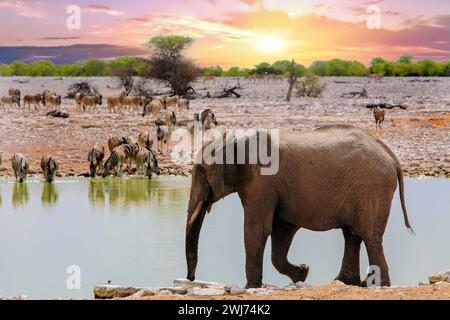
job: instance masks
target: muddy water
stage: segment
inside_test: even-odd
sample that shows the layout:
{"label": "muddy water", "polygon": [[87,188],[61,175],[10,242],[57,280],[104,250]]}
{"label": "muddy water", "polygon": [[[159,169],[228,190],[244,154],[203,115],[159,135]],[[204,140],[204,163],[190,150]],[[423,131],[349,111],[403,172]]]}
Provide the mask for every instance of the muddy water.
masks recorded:
{"label": "muddy water", "polygon": [[[172,279],[185,276],[184,240],[186,209],[189,193],[189,179],[183,178],[161,177],[150,181],[143,179],[102,179],[58,180],[54,185],[44,184],[37,180],[31,180],[24,184],[18,184],[8,180],[0,180],[0,295],[24,294],[32,298],[91,298],[93,285],[107,283],[154,287],[171,285]],[[450,268],[450,180],[420,180],[406,179],[406,195],[410,218],[417,235],[410,235],[405,228],[398,199],[396,194],[384,242],[393,285],[417,285],[419,281],[425,281],[429,274]],[[200,240],[198,279],[245,285],[243,235],[243,213],[238,196],[232,195],[216,204],[210,215],[206,217]],[[311,269],[308,282],[312,284],[328,283],[337,275],[343,252],[343,239],[340,230],[320,233],[300,230],[295,239],[289,256],[292,263],[308,263]],[[271,264],[269,239],[264,266],[264,282],[281,286],[290,282],[287,278],[278,274]],[[80,270],[81,289],[70,289],[73,284]],[[367,269],[367,257],[363,247],[361,270]]]}

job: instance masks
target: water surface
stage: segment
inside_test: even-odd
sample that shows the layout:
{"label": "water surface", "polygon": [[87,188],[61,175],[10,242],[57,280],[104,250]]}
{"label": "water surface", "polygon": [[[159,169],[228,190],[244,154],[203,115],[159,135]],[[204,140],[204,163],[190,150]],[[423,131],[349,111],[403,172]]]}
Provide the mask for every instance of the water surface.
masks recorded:
{"label": "water surface", "polygon": [[[173,278],[185,277],[184,232],[190,180],[186,178],[160,177],[152,180],[128,178],[59,180],[53,185],[31,180],[22,185],[9,180],[0,180],[0,295],[24,294],[32,298],[91,298],[93,285],[107,283],[157,287],[171,285]],[[410,219],[416,233],[415,237],[405,229],[398,197],[396,193],[384,242],[393,285],[417,285],[419,281],[425,281],[429,274],[450,268],[450,180],[420,180],[406,179],[406,196]],[[243,211],[237,195],[231,195],[215,205],[210,215],[206,217],[200,241],[197,275],[199,279],[244,285]],[[319,233],[300,229],[294,241],[289,256],[292,263],[309,263],[310,273],[307,282],[317,284],[329,283],[338,273],[343,253],[344,240],[340,230]],[[288,284],[289,279],[279,274],[270,263],[270,239],[266,248],[264,267],[264,282],[281,286]],[[67,290],[67,266],[76,265],[81,268],[81,290]],[[367,256],[363,247],[361,257],[361,272],[367,268]]]}

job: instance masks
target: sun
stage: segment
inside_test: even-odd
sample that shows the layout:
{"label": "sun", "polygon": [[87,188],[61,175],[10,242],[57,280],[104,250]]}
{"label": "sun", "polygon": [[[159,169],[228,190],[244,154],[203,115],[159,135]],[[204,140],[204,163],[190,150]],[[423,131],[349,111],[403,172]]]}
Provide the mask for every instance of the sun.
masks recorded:
{"label": "sun", "polygon": [[260,47],[263,51],[270,52],[277,52],[281,51],[285,47],[285,43],[283,39],[280,37],[276,35],[265,35],[260,37],[259,42]]}

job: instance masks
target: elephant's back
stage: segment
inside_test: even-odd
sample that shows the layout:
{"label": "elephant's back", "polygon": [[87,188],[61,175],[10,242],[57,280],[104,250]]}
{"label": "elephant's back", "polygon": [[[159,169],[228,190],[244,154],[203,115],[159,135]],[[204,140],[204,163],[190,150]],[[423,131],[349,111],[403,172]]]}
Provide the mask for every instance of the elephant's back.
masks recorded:
{"label": "elephant's back", "polygon": [[287,164],[282,162],[292,162],[292,155],[296,159],[297,165],[303,166],[306,165],[311,169],[315,168],[323,170],[341,170],[348,171],[361,170],[367,173],[371,170],[373,174],[380,173],[395,173],[395,179],[399,162],[394,154],[383,142],[372,135],[359,128],[347,125],[334,125],[319,128],[308,132],[290,133],[286,135],[282,135],[280,139],[280,168]]}

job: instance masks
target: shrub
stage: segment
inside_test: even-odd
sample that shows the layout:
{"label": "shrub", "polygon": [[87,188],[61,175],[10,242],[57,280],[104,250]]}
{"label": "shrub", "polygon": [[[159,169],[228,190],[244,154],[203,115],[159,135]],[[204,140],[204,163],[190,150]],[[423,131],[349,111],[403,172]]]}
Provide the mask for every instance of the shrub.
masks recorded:
{"label": "shrub", "polygon": [[296,84],[296,86],[297,96],[302,97],[311,97],[316,98],[321,96],[326,87],[326,84],[322,83],[318,77],[313,75],[306,75],[304,79],[302,80],[298,80]]}

